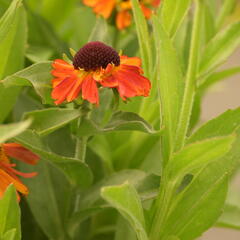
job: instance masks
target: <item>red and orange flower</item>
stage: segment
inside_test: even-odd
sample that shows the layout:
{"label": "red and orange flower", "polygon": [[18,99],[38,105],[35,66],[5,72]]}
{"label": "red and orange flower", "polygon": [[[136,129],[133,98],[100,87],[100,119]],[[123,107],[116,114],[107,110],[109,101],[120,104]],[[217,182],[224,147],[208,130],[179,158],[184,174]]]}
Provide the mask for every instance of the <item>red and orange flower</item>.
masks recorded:
{"label": "red and orange flower", "polygon": [[[93,11],[97,14],[102,16],[106,19],[107,19],[111,16],[115,9],[116,9],[117,14],[116,15],[116,24],[117,28],[121,30],[127,27],[131,24],[132,19],[131,8],[132,8],[130,0],[83,0],[83,3],[88,6],[93,8]],[[142,9],[144,15],[148,20],[151,16],[152,12],[152,8],[155,7],[155,8],[160,4],[160,0],[140,0],[140,5]]]}
{"label": "red and orange flower", "polygon": [[[23,195],[27,195],[29,191],[27,187],[23,184],[19,178],[19,176],[27,178],[30,178],[36,176],[37,172],[27,173],[23,173],[15,169],[16,164],[12,163],[11,162],[9,158],[10,157],[11,157],[18,160],[32,165],[36,164],[39,159],[39,156],[38,156],[27,149],[21,145],[16,143],[6,143],[0,145],[0,198],[2,197],[5,191],[10,184],[13,184],[17,191]],[[18,195],[18,199],[20,199],[19,193]]]}
{"label": "red and orange flower", "polygon": [[52,75],[55,77],[52,81],[53,89],[52,94],[52,98],[55,99],[55,104],[60,104],[65,101],[70,102],[76,99],[81,94],[82,98],[94,104],[99,104],[98,87],[116,88],[120,96],[124,100],[136,96],[148,96],[151,86],[150,81],[142,75],[143,71],[141,68],[141,60],[136,57],[119,56],[119,54],[112,48],[100,42],[90,42],[79,50],[74,57],[72,64],[60,59],[55,60],[52,65],[53,66]]}

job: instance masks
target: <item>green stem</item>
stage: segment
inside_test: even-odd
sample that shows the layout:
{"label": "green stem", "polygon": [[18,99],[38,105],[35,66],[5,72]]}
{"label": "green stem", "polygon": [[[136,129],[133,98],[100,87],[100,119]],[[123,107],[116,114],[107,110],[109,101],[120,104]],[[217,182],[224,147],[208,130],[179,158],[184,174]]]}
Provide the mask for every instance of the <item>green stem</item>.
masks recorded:
{"label": "green stem", "polygon": [[167,215],[170,204],[170,200],[172,199],[173,194],[175,191],[175,182],[168,181],[167,175],[166,175],[162,177],[160,191],[157,199],[153,207],[153,210],[154,214],[149,236],[149,240],[159,240],[164,229],[162,228],[163,222]]}
{"label": "green stem", "polygon": [[79,159],[80,161],[85,162],[86,153],[87,143],[88,137],[79,137],[78,139],[77,137],[76,145],[75,154],[75,158]]}
{"label": "green stem", "polygon": [[198,58],[201,36],[200,38],[201,28],[202,8],[201,4],[202,4],[201,0],[196,0],[196,7],[194,20],[192,33],[191,46],[190,50],[189,63],[186,78],[185,88],[184,92],[182,108],[181,109],[178,128],[177,129],[175,147],[175,152],[183,147],[188,128],[192,110],[194,99],[196,84],[196,78],[198,67]]}

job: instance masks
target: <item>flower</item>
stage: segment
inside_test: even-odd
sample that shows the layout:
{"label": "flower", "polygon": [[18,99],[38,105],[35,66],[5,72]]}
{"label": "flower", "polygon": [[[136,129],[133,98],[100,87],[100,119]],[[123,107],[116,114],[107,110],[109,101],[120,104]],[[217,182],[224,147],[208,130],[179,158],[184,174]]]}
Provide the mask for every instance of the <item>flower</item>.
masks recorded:
{"label": "flower", "polygon": [[55,77],[52,81],[53,90],[52,93],[52,98],[55,99],[55,104],[60,104],[65,101],[70,102],[76,99],[81,94],[82,98],[94,104],[99,104],[98,87],[116,88],[120,96],[124,101],[131,97],[138,96],[148,96],[151,86],[150,81],[142,75],[143,71],[141,68],[141,61],[139,58],[135,57],[120,56],[113,48],[108,46],[103,43],[96,41],[98,42],[89,42],[77,52],[73,59],[73,63],[71,64],[61,59],[57,59],[52,63],[53,69],[51,73]]}
{"label": "flower", "polygon": [[[9,158],[10,157],[11,157],[24,162],[32,165],[36,164],[39,159],[39,156],[38,156],[27,149],[21,145],[16,143],[6,143],[0,145],[0,198],[2,197],[5,191],[10,184],[13,184],[17,191],[23,195],[27,195],[29,191],[27,187],[22,183],[18,176],[21,176],[26,178],[30,178],[36,176],[37,172],[27,173],[23,173],[15,169],[16,164],[12,163],[11,162]],[[19,193],[18,195],[18,199],[20,200]]]}
{"label": "flower", "polygon": [[[108,19],[112,14],[114,10],[115,8],[117,12],[116,17],[116,24],[118,29],[121,30],[127,27],[131,24],[132,17],[131,12],[131,8],[132,8],[130,0],[83,0],[83,3],[88,6],[93,8],[93,11],[97,14],[102,16],[106,19]],[[144,15],[148,20],[151,16],[152,12],[151,8],[153,7],[157,8],[160,3],[160,0],[140,0],[140,5],[142,9]]]}

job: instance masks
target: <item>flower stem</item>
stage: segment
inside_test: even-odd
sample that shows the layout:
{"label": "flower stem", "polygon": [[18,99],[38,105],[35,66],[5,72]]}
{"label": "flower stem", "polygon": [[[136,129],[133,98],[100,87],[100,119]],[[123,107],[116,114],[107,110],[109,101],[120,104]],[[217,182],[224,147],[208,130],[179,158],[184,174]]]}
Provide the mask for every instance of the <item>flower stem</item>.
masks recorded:
{"label": "flower stem", "polygon": [[75,158],[79,159],[80,161],[85,162],[86,153],[87,143],[88,137],[79,137],[78,139],[77,137],[76,145],[75,154]]}
{"label": "flower stem", "polygon": [[192,34],[191,45],[190,50],[189,63],[187,71],[185,87],[182,106],[180,114],[179,123],[177,130],[176,137],[175,147],[175,151],[177,151],[183,147],[188,128],[194,101],[195,90],[196,82],[196,78],[198,67],[198,59],[200,43],[201,23],[202,13],[203,7],[201,6],[202,2],[201,0],[196,0],[196,7],[194,20]]}

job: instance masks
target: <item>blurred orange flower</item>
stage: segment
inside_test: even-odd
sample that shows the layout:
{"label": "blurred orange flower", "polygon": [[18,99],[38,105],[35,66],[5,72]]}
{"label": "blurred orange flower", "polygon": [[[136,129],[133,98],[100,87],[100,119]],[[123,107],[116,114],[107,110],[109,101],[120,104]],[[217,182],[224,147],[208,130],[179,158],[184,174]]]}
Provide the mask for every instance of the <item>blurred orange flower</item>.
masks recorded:
{"label": "blurred orange flower", "polygon": [[[10,184],[13,184],[17,191],[25,195],[27,195],[29,191],[27,187],[22,183],[18,176],[21,176],[26,178],[30,178],[36,176],[37,172],[27,173],[23,173],[15,169],[16,164],[10,162],[9,156],[18,160],[32,165],[36,164],[39,159],[39,156],[33,153],[21,145],[16,143],[6,143],[0,145],[0,198],[2,197],[5,191]],[[18,199],[20,199],[19,193],[18,195]]]}
{"label": "blurred orange flower", "polygon": [[[93,11],[97,14],[102,16],[106,19],[108,19],[112,14],[115,9],[117,11],[116,18],[116,25],[119,30],[121,30],[129,26],[131,23],[132,18],[131,9],[132,8],[130,0],[83,0],[83,3],[88,6],[93,8]],[[151,16],[153,7],[156,8],[160,4],[160,0],[140,0],[140,5],[142,9],[144,15],[148,20]]]}
{"label": "blurred orange flower", "polygon": [[98,87],[102,86],[117,89],[121,98],[124,100],[131,97],[138,96],[148,96],[151,86],[150,81],[142,75],[143,71],[141,68],[141,61],[139,58],[135,57],[120,56],[113,48],[108,46],[101,42],[90,42],[79,50],[74,57],[72,64],[60,59],[55,60],[52,65],[53,67],[52,74],[55,78],[52,81],[53,89],[52,94],[52,98],[56,100],[54,104],[60,104],[65,101],[70,102],[76,99],[81,94],[82,98],[94,104],[99,104]]}

